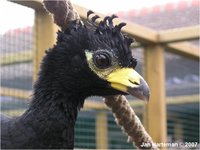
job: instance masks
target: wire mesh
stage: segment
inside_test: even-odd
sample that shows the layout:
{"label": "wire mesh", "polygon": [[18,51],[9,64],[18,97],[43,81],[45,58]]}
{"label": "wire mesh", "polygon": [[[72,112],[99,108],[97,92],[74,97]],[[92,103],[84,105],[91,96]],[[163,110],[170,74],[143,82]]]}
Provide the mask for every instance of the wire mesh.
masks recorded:
{"label": "wire mesh", "polygon": [[92,148],[92,149],[96,148],[96,131],[95,124],[96,112],[95,110],[91,110],[89,111],[81,111],[78,116],[77,123],[76,121],[75,134],[75,147],[78,148]]}
{"label": "wire mesh", "polygon": [[[166,71],[166,96],[173,96],[172,101],[174,104],[167,105],[167,117],[168,137],[169,141],[174,142],[199,142],[199,64],[198,60],[193,60],[186,57],[181,56],[167,52],[165,53]],[[180,97],[177,100],[176,97]]]}
{"label": "wire mesh", "polygon": [[[34,18],[34,10],[21,6],[12,4],[11,2],[4,2],[8,6],[13,7],[17,7],[20,11],[15,13],[11,18],[5,20],[5,24],[11,28],[0,32],[0,43],[1,54],[0,58],[1,62],[1,101],[1,111],[6,114],[14,116],[21,114],[28,106],[26,105],[30,102],[26,99],[30,96],[25,93],[29,93],[32,89],[33,59],[33,53],[32,49],[33,45],[33,34],[32,25]],[[31,14],[29,19],[31,21],[22,25],[24,26],[15,26],[11,20],[15,20],[16,18],[20,18],[22,11],[27,12]],[[9,12],[4,12],[7,13]]]}
{"label": "wire mesh", "polygon": [[[165,54],[166,70],[166,91],[167,97],[175,97],[174,102],[167,105],[167,117],[168,141],[172,141],[199,142],[199,104],[198,100],[199,90],[199,62],[188,58],[166,52]],[[1,61],[1,86],[2,90],[1,99],[1,111],[6,114],[14,116],[21,114],[28,106],[30,98],[29,94],[32,89],[33,61],[33,49],[35,45],[34,40],[33,40],[35,36],[32,29],[32,26],[26,26],[22,28],[12,28],[8,31],[0,35]],[[75,133],[75,148],[97,148],[96,133],[96,120],[97,110],[84,110],[79,113],[76,124]],[[117,126],[110,112],[106,111],[107,115],[108,132],[107,139],[109,149],[128,149],[132,148],[132,145],[127,143],[127,136],[121,132],[121,128]],[[143,53],[143,48],[135,48],[133,51],[133,56],[139,61],[136,69],[141,75],[144,62]],[[143,120],[144,108],[142,103],[137,103],[138,105],[133,107],[140,119]],[[133,97],[127,96],[130,102],[137,102]],[[93,101],[101,101],[101,98],[92,98]],[[19,94],[19,89],[28,93]],[[195,8],[195,14],[196,12],[196,6]],[[31,8],[30,11],[34,11]],[[33,16],[32,20],[34,20]]]}

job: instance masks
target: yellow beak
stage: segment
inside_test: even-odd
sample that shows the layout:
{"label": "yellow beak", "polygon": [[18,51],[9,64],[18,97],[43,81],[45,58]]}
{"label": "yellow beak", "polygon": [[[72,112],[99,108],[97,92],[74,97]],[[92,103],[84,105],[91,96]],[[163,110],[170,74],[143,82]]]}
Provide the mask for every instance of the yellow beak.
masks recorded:
{"label": "yellow beak", "polygon": [[150,93],[148,85],[141,75],[138,74],[134,69],[130,68],[120,68],[122,69],[118,69],[110,73],[107,77],[107,81],[110,82],[112,88],[117,89],[117,90],[125,92],[136,97],[137,98],[148,101],[149,99]]}

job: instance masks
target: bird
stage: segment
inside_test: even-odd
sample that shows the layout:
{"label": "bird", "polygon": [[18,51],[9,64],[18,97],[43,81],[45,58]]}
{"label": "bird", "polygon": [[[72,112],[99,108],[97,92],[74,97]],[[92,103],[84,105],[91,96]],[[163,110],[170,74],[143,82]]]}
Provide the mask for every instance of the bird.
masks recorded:
{"label": "bird", "polygon": [[1,114],[1,148],[6,149],[37,149],[62,149],[74,149],[74,129],[78,113],[83,106],[85,99],[91,96],[104,96],[121,94],[125,95],[129,94],[143,100],[148,100],[150,95],[150,91],[147,83],[140,74],[135,71],[135,68],[137,64],[137,59],[133,57],[130,46],[134,41],[133,39],[124,34],[121,30],[126,24],[122,22],[114,26],[113,19],[118,17],[115,15],[107,16],[98,23],[95,21],[101,17],[95,15],[93,11],[87,11],[87,24],[77,23],[77,21],[70,21],[66,29],[57,31],[57,40],[54,46],[48,49],[45,54],[41,63],[37,79],[33,87],[33,93],[31,97],[31,102],[28,109],[20,116],[13,118]]}

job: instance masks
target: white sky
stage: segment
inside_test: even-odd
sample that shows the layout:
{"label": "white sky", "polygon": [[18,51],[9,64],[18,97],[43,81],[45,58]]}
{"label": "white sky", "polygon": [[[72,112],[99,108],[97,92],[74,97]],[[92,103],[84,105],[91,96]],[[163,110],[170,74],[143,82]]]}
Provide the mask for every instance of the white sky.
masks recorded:
{"label": "white sky", "polygon": [[[131,0],[71,0],[72,2],[92,10],[106,14],[111,13],[115,13],[119,11],[126,11],[132,9],[140,9],[144,7],[151,7],[155,5],[161,5],[170,2],[177,2],[181,0]],[[34,21],[34,12],[33,10],[16,4],[11,2],[7,2],[6,0],[0,0],[0,23],[1,21],[0,30],[0,34],[2,34],[6,32],[6,31],[10,29],[21,28],[28,26],[32,26]],[[192,1],[190,0],[185,0],[188,1]]]}

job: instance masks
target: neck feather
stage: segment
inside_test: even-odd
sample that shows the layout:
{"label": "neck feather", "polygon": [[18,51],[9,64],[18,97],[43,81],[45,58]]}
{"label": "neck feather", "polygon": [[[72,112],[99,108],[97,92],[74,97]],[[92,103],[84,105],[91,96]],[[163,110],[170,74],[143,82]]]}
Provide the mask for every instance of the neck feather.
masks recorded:
{"label": "neck feather", "polygon": [[37,136],[38,139],[36,145],[43,144],[41,147],[46,146],[45,142],[46,143],[51,143],[48,147],[59,148],[72,148],[74,141],[74,129],[78,111],[84,102],[84,98],[78,97],[67,91],[63,94],[63,92],[57,89],[51,87],[55,87],[52,84],[51,86],[46,84],[47,87],[43,87],[43,85],[38,82],[35,87],[35,91],[32,102],[29,109],[21,116],[20,120],[27,126],[31,127]]}

